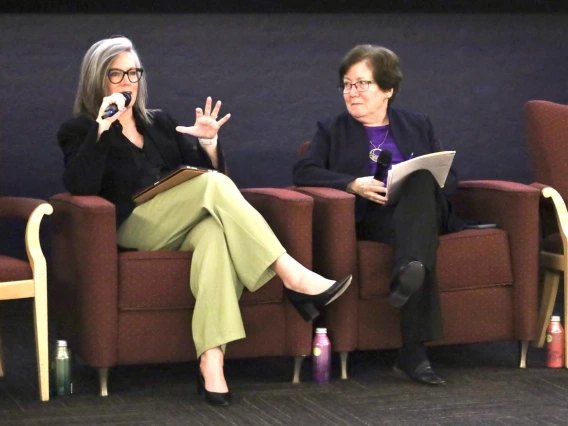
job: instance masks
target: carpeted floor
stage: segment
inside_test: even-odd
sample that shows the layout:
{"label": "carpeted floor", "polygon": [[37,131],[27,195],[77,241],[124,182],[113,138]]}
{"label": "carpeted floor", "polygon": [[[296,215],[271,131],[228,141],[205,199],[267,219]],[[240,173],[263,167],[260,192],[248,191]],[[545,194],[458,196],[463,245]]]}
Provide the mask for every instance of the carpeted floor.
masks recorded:
{"label": "carpeted floor", "polygon": [[235,398],[234,404],[226,408],[213,408],[196,395],[195,363],[136,366],[111,369],[108,398],[97,396],[97,379],[94,369],[75,363],[73,367],[74,395],[67,397],[55,397],[43,404],[37,397],[37,378],[30,304],[23,302],[0,302],[0,319],[2,323],[6,374],[0,381],[0,426],[23,425],[292,425],[562,425],[568,424],[568,370],[545,368],[545,350],[530,348],[527,369],[518,369],[518,348],[516,342],[499,342],[471,345],[431,348],[429,353],[436,371],[448,381],[444,387],[425,387],[396,374],[389,368],[395,356],[395,351],[357,352],[351,355],[349,362],[350,380],[340,380],[338,359],[334,359],[333,380],[328,384],[316,384],[310,381],[310,360],[306,359],[302,372],[303,383],[297,386],[291,383],[293,363],[291,359],[269,358],[226,361],[226,376]]}

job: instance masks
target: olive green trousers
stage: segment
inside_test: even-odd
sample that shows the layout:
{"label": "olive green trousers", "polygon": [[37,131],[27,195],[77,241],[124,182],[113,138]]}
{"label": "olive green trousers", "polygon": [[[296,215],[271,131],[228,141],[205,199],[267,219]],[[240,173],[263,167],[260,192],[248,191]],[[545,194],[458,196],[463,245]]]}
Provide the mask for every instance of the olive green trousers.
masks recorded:
{"label": "olive green trousers", "polygon": [[286,252],[262,216],[246,201],[230,178],[220,173],[206,173],[183,183],[162,193],[137,207],[118,230],[118,245],[145,251],[170,250],[193,251],[190,278],[190,288],[196,300],[192,321],[193,337],[198,357],[209,348],[221,347],[224,352],[226,343],[246,337],[238,302],[245,286],[249,291],[256,291],[276,274],[269,266]]}

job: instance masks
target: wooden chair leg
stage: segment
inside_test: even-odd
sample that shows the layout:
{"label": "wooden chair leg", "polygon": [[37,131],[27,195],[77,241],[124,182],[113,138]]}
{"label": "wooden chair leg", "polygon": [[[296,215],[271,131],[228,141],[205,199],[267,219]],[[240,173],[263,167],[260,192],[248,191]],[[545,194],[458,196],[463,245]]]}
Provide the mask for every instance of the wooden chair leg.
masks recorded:
{"label": "wooden chair leg", "polygon": [[565,341],[565,350],[564,354],[565,362],[565,368],[568,368],[568,338],[567,334],[568,334],[567,330],[568,322],[568,304],[567,306],[568,300],[568,270],[563,273],[564,277],[564,319]]}
{"label": "wooden chair leg", "polygon": [[533,343],[533,345],[540,348],[544,346],[546,336],[546,332],[553,310],[558,290],[561,272],[550,270],[545,270],[544,279],[540,310],[538,319],[537,328],[538,333],[537,338]]}
{"label": "wooden chair leg", "polygon": [[2,340],[2,336],[1,327],[0,330],[0,377],[2,377],[4,376],[3,357],[3,349]]}
{"label": "wooden chair leg", "polygon": [[341,369],[341,379],[345,380],[348,379],[347,369],[347,365],[348,357],[349,353],[345,351],[341,352],[340,351]]}
{"label": "wooden chair leg", "polygon": [[519,368],[526,368],[526,362],[527,354],[529,343],[529,341],[520,341],[519,344],[520,359]]}
{"label": "wooden chair leg", "polygon": [[41,286],[36,283],[36,293],[34,299],[34,316],[36,343],[36,350],[38,369],[39,392],[41,401],[49,401],[49,359],[48,336],[48,322],[47,299],[46,285]]}
{"label": "wooden chair leg", "polygon": [[294,365],[293,384],[299,384],[300,382],[300,377],[301,367],[305,356],[295,356],[294,359]]}
{"label": "wooden chair leg", "polygon": [[106,368],[102,367],[97,369],[98,371],[99,380],[100,392],[100,396],[108,396],[108,376],[109,368]]}

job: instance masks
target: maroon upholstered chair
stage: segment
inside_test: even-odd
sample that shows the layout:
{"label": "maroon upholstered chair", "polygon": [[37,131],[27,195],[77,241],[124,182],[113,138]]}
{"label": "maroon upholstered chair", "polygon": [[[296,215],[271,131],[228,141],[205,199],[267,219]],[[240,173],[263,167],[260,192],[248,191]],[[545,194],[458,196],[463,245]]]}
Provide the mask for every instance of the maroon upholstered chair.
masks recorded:
{"label": "maroon upholstered chair", "polygon": [[[195,360],[196,356],[192,338],[191,323],[194,301],[189,284],[191,252],[153,252],[131,251],[122,252],[117,249],[114,205],[97,196],[73,196],[69,194],[58,194],[50,199],[54,209],[52,224],[52,275],[50,283],[50,301],[56,322],[58,338],[68,339],[71,350],[89,365],[98,369],[102,396],[107,394],[108,368],[119,365],[176,362]],[[305,322],[284,296],[284,288],[280,279],[276,277],[255,293],[244,291],[240,302],[247,338],[227,345],[227,358],[242,358],[266,356],[296,356],[294,382],[298,382],[301,360],[311,352],[312,322]],[[286,189],[248,189],[242,191],[246,199],[262,214],[289,253],[301,263],[310,268],[312,263],[311,235],[313,200],[309,197]]]}
{"label": "maroon upholstered chair", "polygon": [[[547,328],[554,305],[560,280],[563,274],[564,284],[564,315],[565,327],[568,316],[568,259],[567,241],[568,229],[568,214],[564,200],[568,199],[568,106],[546,101],[534,100],[526,103],[524,110],[525,114],[528,146],[531,155],[533,176],[536,181],[530,185],[542,190],[541,206],[542,242],[540,254],[540,264],[544,271],[543,289],[537,329],[538,335],[534,345],[543,347]],[[565,347],[568,351],[568,337]],[[568,367],[568,357],[565,365]]]}
{"label": "maroon upholstered chair", "polygon": [[[520,366],[525,367],[528,342],[534,338],[537,312],[538,248],[538,214],[539,190],[526,185],[501,181],[467,181],[461,183],[455,199],[457,212],[462,218],[497,224],[498,228],[462,231],[440,237],[437,272],[441,294],[444,334],[443,340],[431,342],[435,345],[471,343],[504,340],[516,340],[522,343]],[[343,296],[328,307],[324,314],[333,350],[341,353],[343,379],[347,377],[346,365],[348,352],[355,350],[391,349],[401,346],[399,311],[387,304],[394,251],[386,244],[356,240],[354,209],[355,195],[329,188],[299,187],[295,189],[314,198],[314,270],[331,278],[337,278],[354,271],[354,280]],[[300,149],[301,154],[306,148],[305,143]]]}

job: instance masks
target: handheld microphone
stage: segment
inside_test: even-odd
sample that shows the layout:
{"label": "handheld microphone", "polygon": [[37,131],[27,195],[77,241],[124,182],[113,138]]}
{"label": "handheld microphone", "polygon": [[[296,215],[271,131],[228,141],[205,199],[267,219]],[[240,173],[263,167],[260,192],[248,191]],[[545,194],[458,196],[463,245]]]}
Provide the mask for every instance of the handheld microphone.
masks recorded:
{"label": "handheld microphone", "polygon": [[387,177],[388,171],[392,161],[392,152],[384,148],[380,153],[377,160],[377,168],[374,177],[375,180],[382,181]]}
{"label": "handheld microphone", "polygon": [[[104,113],[101,118],[105,119],[112,116],[118,112],[118,108],[116,104],[111,104],[106,108]],[[125,99],[125,106],[129,105],[131,101],[131,96],[130,92],[121,92]]]}

